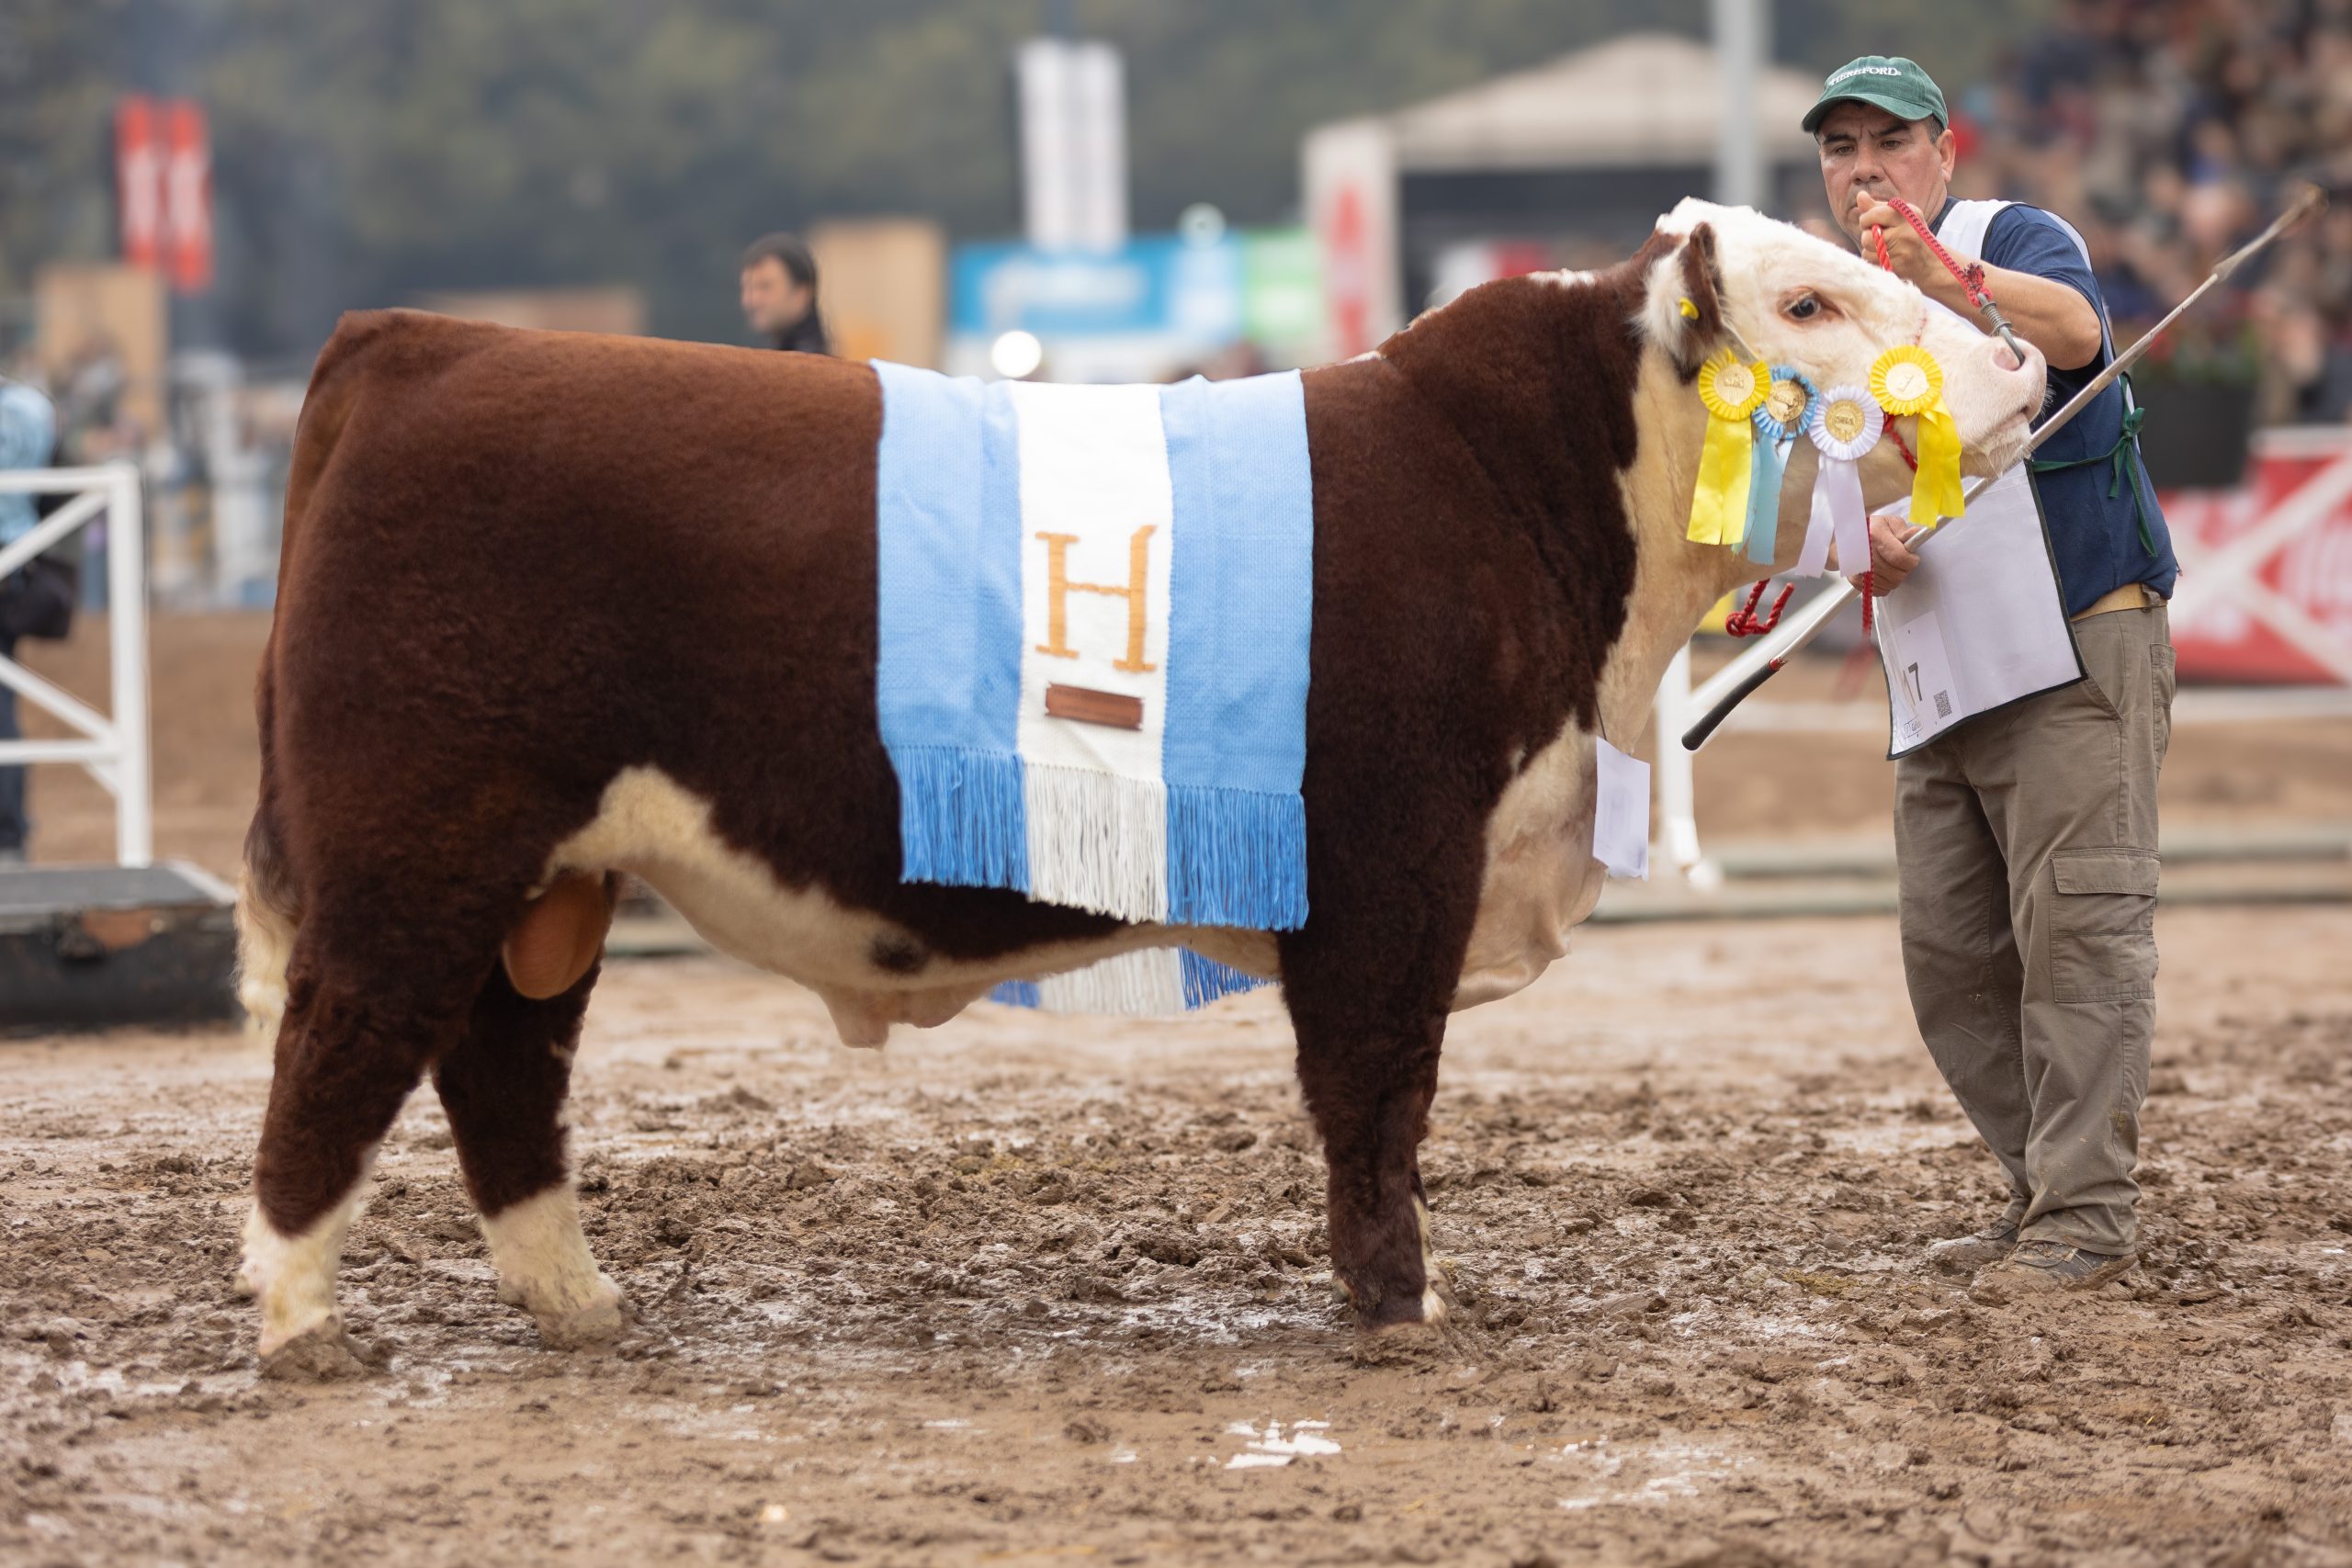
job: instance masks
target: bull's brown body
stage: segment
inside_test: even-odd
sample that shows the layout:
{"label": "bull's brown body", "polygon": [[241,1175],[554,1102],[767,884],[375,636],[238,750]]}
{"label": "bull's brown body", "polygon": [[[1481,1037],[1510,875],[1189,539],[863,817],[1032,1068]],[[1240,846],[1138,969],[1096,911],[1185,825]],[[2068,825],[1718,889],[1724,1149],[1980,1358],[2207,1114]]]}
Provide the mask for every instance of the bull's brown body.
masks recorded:
{"label": "bull's brown body", "polygon": [[[284,950],[283,1009],[247,1263],[280,1338],[332,1323],[331,1254],[368,1152],[424,1072],[435,1073],[470,1190],[488,1219],[567,1188],[560,1112],[593,970],[556,996],[532,997],[573,953],[558,932],[517,931],[560,847],[593,821],[616,776],[650,769],[709,808],[708,830],[784,891],[820,895],[893,932],[870,953],[876,986],[920,984],[923,972],[1102,937],[1114,921],[1002,892],[901,883],[896,779],[876,728],[877,378],[867,367],[799,355],[514,331],[409,313],[349,317],[322,355],[302,419],[289,493],[277,617],[258,685],[265,780],[248,851],[247,948]],[[1603,684],[1636,587],[1664,592],[1627,516],[1639,382],[1684,376],[1721,325],[1704,227],[1671,268],[1702,313],[1665,371],[1643,324],[1648,262],[1676,248],[1670,236],[1595,280],[1516,280],[1477,291],[1364,357],[1306,376],[1316,532],[1306,796],[1311,918],[1276,946],[1303,1088],[1327,1148],[1334,1272],[1372,1327],[1434,1316],[1416,1156],[1491,859],[1490,819],[1532,758],[1599,729]],[[1661,660],[1737,567],[1707,561],[1649,617]],[[325,1307],[267,1279],[314,1235],[330,1266]],[[518,1286],[545,1325],[563,1314]],[[1681,482],[1653,454],[1654,491]]]}

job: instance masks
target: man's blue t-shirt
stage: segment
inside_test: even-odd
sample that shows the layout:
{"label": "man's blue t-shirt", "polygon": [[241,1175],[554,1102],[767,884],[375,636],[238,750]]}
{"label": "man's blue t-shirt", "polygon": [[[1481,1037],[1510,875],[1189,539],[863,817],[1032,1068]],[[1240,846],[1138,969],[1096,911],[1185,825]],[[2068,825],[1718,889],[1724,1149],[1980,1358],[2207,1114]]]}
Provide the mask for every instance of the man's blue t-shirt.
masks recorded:
{"label": "man's blue t-shirt", "polygon": [[[2139,581],[2169,597],[2178,572],[2169,534],[2136,449],[2126,452],[2123,483],[2117,485],[2114,466],[2107,460],[2035,476],[2034,482],[2049,530],[2066,612],[2076,615],[2116,588]],[[2030,206],[2011,205],[1994,216],[1986,231],[1982,259],[1988,265],[2062,282],[2075,288],[2106,319],[2102,296],[2089,265],[2069,235],[2050,215]],[[2034,454],[2037,462],[2071,462],[2109,453],[2119,441],[2126,405],[2120,383],[2110,387]],[[2103,343],[2100,353],[2079,369],[2049,368],[2051,397],[2041,419],[2054,412],[2109,365],[2112,344]]]}

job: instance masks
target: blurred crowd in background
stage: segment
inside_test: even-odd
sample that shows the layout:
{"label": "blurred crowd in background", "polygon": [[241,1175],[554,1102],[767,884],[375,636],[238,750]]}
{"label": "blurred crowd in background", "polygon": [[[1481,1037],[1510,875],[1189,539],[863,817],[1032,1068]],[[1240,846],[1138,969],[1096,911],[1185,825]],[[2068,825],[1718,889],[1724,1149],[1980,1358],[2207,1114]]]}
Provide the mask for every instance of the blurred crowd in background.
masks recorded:
{"label": "blurred crowd in background", "polygon": [[2352,204],[2342,197],[2352,191],[2352,0],[2064,0],[2053,25],[2009,55],[1990,81],[1957,95],[1956,123],[1963,143],[1958,194],[2028,200],[2072,218],[2086,238],[2120,336],[2131,341],[2205,278],[2219,260],[2258,231],[2306,180],[2331,186],[2340,197],[2324,220],[2237,277],[2226,297],[2153,349],[2143,378],[2249,384],[2256,424],[2338,423],[2352,412]]}

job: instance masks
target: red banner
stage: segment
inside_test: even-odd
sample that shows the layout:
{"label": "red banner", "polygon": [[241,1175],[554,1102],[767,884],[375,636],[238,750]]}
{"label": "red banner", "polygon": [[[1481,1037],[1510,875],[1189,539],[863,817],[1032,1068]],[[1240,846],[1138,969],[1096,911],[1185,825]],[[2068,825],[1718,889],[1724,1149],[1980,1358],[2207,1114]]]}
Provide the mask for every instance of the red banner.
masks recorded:
{"label": "red banner", "polygon": [[2221,682],[2352,683],[2352,427],[2313,427],[2258,432],[2245,479],[2235,491],[2175,491],[2159,496],[2182,568],[2169,621],[2182,676]]}
{"label": "red banner", "polygon": [[119,102],[115,120],[116,168],[119,205],[119,226],[123,259],[134,266],[153,267],[158,265],[161,250],[164,150],[159,106],[145,97],[130,96]]}
{"label": "red banner", "polygon": [[209,132],[203,110],[191,101],[175,100],[169,106],[167,148],[164,175],[164,226],[168,276],[175,290],[186,295],[209,289],[213,280],[213,240]]}
{"label": "red banner", "polygon": [[116,171],[122,256],[130,265],[163,270],[175,292],[193,295],[209,288],[213,279],[213,234],[208,125],[202,107],[189,101],[152,99],[134,96],[119,101],[115,117]]}

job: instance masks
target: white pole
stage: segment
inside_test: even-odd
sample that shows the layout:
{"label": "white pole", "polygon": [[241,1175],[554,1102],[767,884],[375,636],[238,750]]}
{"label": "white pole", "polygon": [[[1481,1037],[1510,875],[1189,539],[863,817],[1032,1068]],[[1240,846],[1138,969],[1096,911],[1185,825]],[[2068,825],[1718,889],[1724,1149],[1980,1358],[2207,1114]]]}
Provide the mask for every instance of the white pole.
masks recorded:
{"label": "white pole", "polygon": [[149,710],[143,526],[139,470],[130,464],[111,465],[107,521],[108,611],[112,682],[112,724],[119,751],[117,772],[118,861],[123,865],[144,867],[153,861],[152,769]]}
{"label": "white pole", "polygon": [[[1770,0],[1713,0],[1713,35],[1716,56],[1719,113],[1713,196],[1721,205],[1763,207],[1765,173],[1756,111],[1756,88],[1762,69]],[[1710,890],[1721,885],[1722,869],[1703,856],[1695,817],[1695,758],[1679,742],[1691,713],[1690,653],[1687,644],[1671,661],[1657,694],[1657,759],[1663,853],[1695,886]]]}
{"label": "white pole", "polygon": [[1721,116],[1717,129],[1715,200],[1725,205],[1762,208],[1766,199],[1763,161],[1757,118],[1756,87],[1765,61],[1769,0],[1713,0],[1713,33],[1716,57]]}
{"label": "white pole", "polygon": [[1657,846],[1665,861],[1701,889],[1710,890],[1721,885],[1721,868],[1702,855],[1695,816],[1695,755],[1679,744],[1679,737],[1690,719],[1690,655],[1688,644],[1672,660],[1657,693],[1654,767],[1658,787],[1660,822]]}
{"label": "white pole", "polygon": [[1663,677],[1656,697],[1656,773],[1658,783],[1660,818],[1658,843],[1668,863],[1685,873],[1699,855],[1693,801],[1693,755],[1673,742],[1689,699],[1690,650],[1687,644],[1677,651]]}

